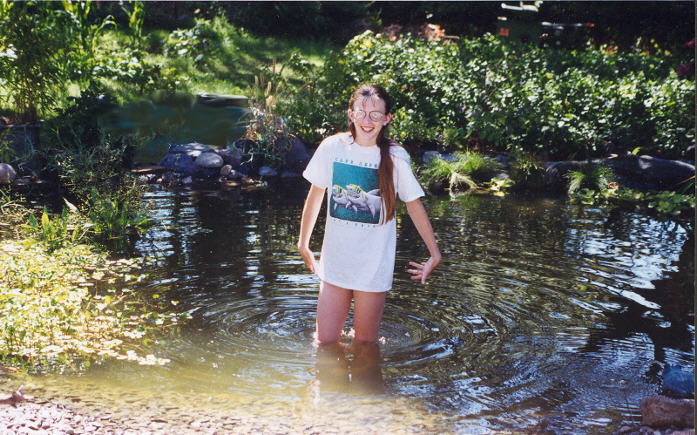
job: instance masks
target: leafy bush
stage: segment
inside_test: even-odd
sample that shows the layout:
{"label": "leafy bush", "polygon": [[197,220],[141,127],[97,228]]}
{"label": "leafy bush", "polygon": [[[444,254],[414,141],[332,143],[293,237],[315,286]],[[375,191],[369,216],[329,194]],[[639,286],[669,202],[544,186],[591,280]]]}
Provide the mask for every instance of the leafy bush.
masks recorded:
{"label": "leafy bush", "polygon": [[[694,87],[691,82],[678,78],[673,70],[675,58],[637,53],[613,54],[588,46],[581,50],[561,50],[540,48],[511,41],[503,41],[490,35],[453,42],[430,42],[408,35],[393,41],[386,36],[366,31],[352,39],[340,53],[329,58],[320,70],[306,76],[307,84],[279,107],[304,139],[314,143],[316,130],[332,131],[345,128],[345,116],[333,116],[344,112],[350,94],[360,82],[373,82],[384,86],[393,99],[395,119],[392,125],[392,134],[399,142],[419,146],[445,145],[450,151],[474,147],[499,151],[511,151],[515,148],[549,159],[585,158],[642,146],[644,152],[679,158],[694,140]],[[307,115],[312,122],[295,119]]]}

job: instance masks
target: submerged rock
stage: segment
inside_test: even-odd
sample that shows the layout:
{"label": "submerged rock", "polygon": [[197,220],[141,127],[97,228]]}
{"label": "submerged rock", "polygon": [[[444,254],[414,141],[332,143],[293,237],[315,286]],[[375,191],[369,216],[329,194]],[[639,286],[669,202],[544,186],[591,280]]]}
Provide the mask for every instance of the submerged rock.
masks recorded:
{"label": "submerged rock", "polygon": [[642,424],[653,427],[663,427],[694,428],[694,417],[695,405],[693,399],[674,399],[663,396],[649,396],[641,400],[640,406],[642,417]]}
{"label": "submerged rock", "polygon": [[665,395],[676,398],[691,398],[694,394],[694,374],[681,368],[681,367],[668,364],[665,368],[662,375],[663,385],[662,384],[663,391],[661,392]]}
{"label": "submerged rock", "polygon": [[260,176],[265,177],[273,177],[278,175],[278,172],[274,169],[268,166],[261,166],[258,171]]}

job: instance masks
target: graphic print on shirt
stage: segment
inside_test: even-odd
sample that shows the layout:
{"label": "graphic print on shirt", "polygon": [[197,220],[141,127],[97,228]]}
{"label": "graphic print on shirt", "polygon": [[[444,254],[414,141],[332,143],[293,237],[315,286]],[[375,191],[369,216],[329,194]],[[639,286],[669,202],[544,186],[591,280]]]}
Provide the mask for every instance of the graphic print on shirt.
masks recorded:
{"label": "graphic print on shirt", "polygon": [[379,185],[376,164],[364,164],[358,166],[340,162],[333,162],[333,176],[330,203],[330,216],[347,221],[375,224],[380,223],[381,207],[381,198],[379,194]]}

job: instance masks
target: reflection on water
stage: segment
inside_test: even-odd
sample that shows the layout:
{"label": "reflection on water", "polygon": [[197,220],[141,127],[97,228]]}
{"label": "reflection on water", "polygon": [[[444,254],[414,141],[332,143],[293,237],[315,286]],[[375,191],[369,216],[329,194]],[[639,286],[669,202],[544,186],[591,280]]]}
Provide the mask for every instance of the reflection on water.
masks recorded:
{"label": "reflection on water", "polygon": [[[609,422],[637,422],[639,400],[660,390],[659,378],[664,363],[694,368],[693,291],[693,230],[671,220],[662,221],[637,214],[571,206],[557,200],[462,197],[452,201],[437,198],[426,200],[444,257],[443,264],[426,287],[413,283],[405,271],[408,261],[428,256],[404,210],[400,215],[395,287],[388,295],[381,332],[385,342],[378,347],[361,349],[341,346],[317,350],[311,345],[318,284],[294,250],[306,185],[300,184],[280,186],[278,192],[152,192],[146,197],[159,224],[137,247],[140,255],[157,255],[163,259],[154,279],[141,289],[179,302],[175,308],[191,313],[193,319],[178,331],[171,331],[151,350],[173,362],[166,368],[141,367],[117,361],[95,368],[79,381],[136,390],[223,396],[230,407],[262,403],[320,404],[326,415],[361,413],[363,418],[379,421],[394,412],[402,416],[404,426],[435,418],[445,431],[473,433],[524,428],[547,416],[556,428],[578,432],[606,432]],[[319,252],[323,219],[319,218],[313,248]],[[356,404],[381,403],[367,408]]]}

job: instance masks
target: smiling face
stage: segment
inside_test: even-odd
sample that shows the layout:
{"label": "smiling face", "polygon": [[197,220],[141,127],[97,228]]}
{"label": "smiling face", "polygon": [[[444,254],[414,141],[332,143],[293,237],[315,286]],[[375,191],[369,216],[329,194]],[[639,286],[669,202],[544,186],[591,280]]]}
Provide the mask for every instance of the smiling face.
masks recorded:
{"label": "smiling face", "polygon": [[[376,145],[378,136],[382,128],[388,124],[392,119],[392,114],[386,114],[385,101],[375,95],[371,96],[358,98],[354,103],[353,107],[348,110],[348,114],[349,118],[355,127],[356,133],[355,142],[363,146],[371,146]],[[384,115],[380,121],[371,119],[371,112],[375,112],[372,117],[380,117],[376,113]],[[362,111],[364,115],[360,117]]]}

